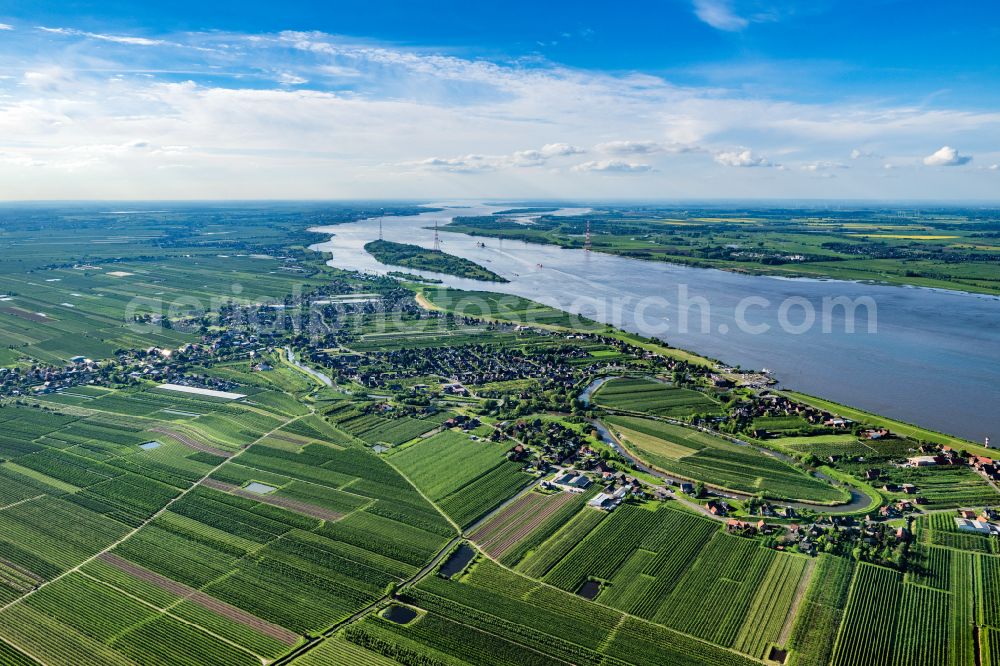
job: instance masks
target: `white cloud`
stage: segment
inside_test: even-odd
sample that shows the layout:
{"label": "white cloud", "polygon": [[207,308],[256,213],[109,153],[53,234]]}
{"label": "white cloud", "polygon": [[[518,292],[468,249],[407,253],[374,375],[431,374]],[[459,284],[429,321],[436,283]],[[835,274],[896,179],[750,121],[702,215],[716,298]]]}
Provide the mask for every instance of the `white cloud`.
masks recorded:
{"label": "white cloud", "polygon": [[743,150],[727,151],[720,152],[715,155],[715,161],[720,164],[730,167],[766,167],[773,166],[770,161],[761,156],[754,155],[750,149],[741,149]]}
{"label": "white cloud", "polygon": [[599,144],[595,147],[598,151],[614,155],[639,155],[656,153],[661,151],[662,147],[655,141],[632,141],[623,140],[619,141],[612,141]]}
{"label": "white cloud", "polygon": [[470,154],[463,157],[451,158],[432,157],[410,164],[423,169],[456,173],[478,173],[495,170],[496,166],[490,159],[483,156]]}
{"label": "white cloud", "polygon": [[957,150],[949,146],[945,146],[923,159],[923,163],[928,166],[957,166],[966,164],[973,160],[971,156],[960,155]]}
{"label": "white cloud", "polygon": [[[987,177],[945,181],[932,169],[914,169],[882,191],[871,176],[885,161],[911,166],[928,136],[980,152],[1000,142],[1000,112],[896,105],[881,100],[793,102],[734,90],[677,85],[657,76],[578,70],[543,61],[496,63],[358,42],[318,33],[246,35],[214,32],[165,36],[166,46],[116,48],[91,38],[58,39],[32,29],[18,46],[24,74],[6,85],[0,103],[0,135],[19,139],[0,163],[0,181],[23,198],[469,197],[744,197],[889,197],[995,198]],[[716,164],[780,168],[779,159],[801,174],[798,178],[721,178]],[[870,147],[887,156],[869,163],[847,160],[854,146],[865,158]],[[16,170],[14,162],[39,166],[32,179]],[[838,173],[838,191],[831,192],[822,172]],[[677,152],[704,156],[679,161],[667,157]],[[139,136],[150,147],[122,149]],[[646,171],[663,177],[609,177]],[[837,159],[858,168],[846,170],[831,166]],[[595,156],[573,159],[589,147]],[[996,156],[983,155],[983,170]]]}
{"label": "white cloud", "polygon": [[850,156],[852,160],[867,159],[877,159],[881,156],[872,151],[867,150],[863,149],[856,148],[851,151]]}
{"label": "white cloud", "polygon": [[0,23],[0,31],[9,31],[14,30],[14,28],[11,24]]}
{"label": "white cloud", "polygon": [[618,160],[605,160],[601,161],[590,161],[573,166],[573,171],[582,172],[630,173],[637,173],[648,172],[652,170],[651,165],[639,163],[635,163]]}
{"label": "white cloud", "polygon": [[584,149],[565,143],[548,143],[540,149],[520,150],[508,155],[486,155],[474,154],[453,158],[434,157],[422,160],[401,163],[400,166],[449,171],[460,173],[471,173],[516,167],[540,167],[548,163],[551,159],[584,153]]}
{"label": "white cloud", "polygon": [[354,68],[337,65],[321,65],[318,70],[327,75],[338,78],[353,78],[361,76],[361,72]]}
{"label": "white cloud", "polygon": [[289,72],[282,72],[277,76],[277,81],[283,85],[300,85],[308,83],[308,79]]}
{"label": "white cloud", "polygon": [[542,151],[534,150],[515,151],[509,158],[505,156],[500,156],[492,158],[498,166],[508,163],[514,166],[525,167],[541,166],[545,164],[547,160]]}
{"label": "white cloud", "polygon": [[1000,168],[1000,164],[993,164],[988,167],[989,170],[996,171]]}
{"label": "white cloud", "polygon": [[73,78],[72,73],[61,67],[55,66],[51,66],[35,70],[31,70],[24,72],[21,83],[25,87],[42,91],[54,91],[73,83]]}
{"label": "white cloud", "polygon": [[539,152],[543,157],[547,158],[572,155],[586,153],[584,149],[565,143],[550,143],[544,145]]}
{"label": "white cloud", "polygon": [[725,31],[739,31],[747,27],[749,21],[735,13],[729,0],[693,0],[694,12],[700,20],[714,28]]}
{"label": "white cloud", "polygon": [[82,31],[70,28],[52,28],[39,26],[39,30],[49,33],[67,36],[80,36],[103,41],[128,45],[149,46],[160,46],[169,44],[166,41],[141,37],[113,35]]}
{"label": "white cloud", "polygon": [[821,161],[819,162],[809,163],[801,166],[801,170],[812,172],[828,171],[832,170],[849,169],[847,165],[841,163],[826,161]]}

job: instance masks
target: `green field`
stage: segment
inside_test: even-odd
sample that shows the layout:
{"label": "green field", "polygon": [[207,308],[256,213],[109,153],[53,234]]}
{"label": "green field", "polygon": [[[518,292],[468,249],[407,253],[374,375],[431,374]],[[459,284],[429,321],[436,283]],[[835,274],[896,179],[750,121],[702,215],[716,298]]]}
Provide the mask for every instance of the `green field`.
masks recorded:
{"label": "green field", "polygon": [[[255,389],[253,406],[178,396],[155,390],[125,392],[81,389],[77,394],[86,404],[86,417],[15,407],[0,408],[3,424],[0,506],[0,639],[49,664],[109,663],[252,664],[275,658],[301,642],[303,634],[322,629],[380,598],[387,587],[413,575],[453,535],[453,528],[412,486],[379,458],[343,440],[344,435],[291,401],[265,400],[269,389]],[[276,490],[259,498],[242,489],[252,482],[268,484]],[[147,451],[139,446],[152,440],[160,445]]]}
{"label": "green field", "polygon": [[458,524],[466,527],[515,493],[531,479],[521,472],[519,465],[506,461],[506,447],[482,441],[472,441],[468,435],[448,430],[433,436],[390,456],[387,460]]}
{"label": "green field", "polygon": [[641,459],[661,470],[685,478],[736,491],[753,494],[762,492],[772,497],[782,497],[822,503],[842,502],[848,499],[845,492],[811,476],[791,465],[747,446],[737,445],[712,434],[660,421],[636,417],[612,416],[604,420],[620,433],[626,446]]}
{"label": "green field", "polygon": [[[859,422],[888,427],[894,435],[873,442],[815,427],[799,416],[745,416],[757,395],[747,388],[707,389],[709,361],[519,297],[448,289],[338,271],[304,247],[318,238],[306,228],[372,216],[371,206],[276,205],[267,209],[223,205],[126,215],[91,206],[16,211],[0,231],[0,367],[0,424],[0,665],[11,666],[143,665],[254,666],[274,663],[397,666],[747,666],[781,662],[791,666],[1000,666],[1000,551],[996,538],[958,530],[953,507],[1000,505],[1000,494],[976,471],[961,465],[909,469],[895,464],[927,441],[980,451],[966,442],[799,394],[788,395]],[[689,496],[654,500],[663,481],[639,471],[591,431],[591,418],[602,418],[629,453],[665,473],[736,493],[762,495],[778,510],[785,499],[812,503],[793,518],[767,514],[764,536],[712,517]],[[911,522],[912,540],[895,533],[908,519],[843,522],[813,518],[848,494],[804,470],[810,456],[835,459],[820,470],[858,486],[867,469],[880,469],[878,485],[914,483],[923,502]],[[814,235],[782,239],[788,228],[767,237],[784,251],[835,256],[844,236],[909,252],[930,239],[864,240],[890,231],[799,219]],[[972,267],[955,255],[912,259],[913,272],[950,271],[928,280],[992,288],[987,258]],[[671,239],[642,237],[643,224],[686,227],[638,217],[628,234],[595,233],[600,248],[642,253]],[[554,468],[585,470],[594,483],[578,495],[541,485]],[[599,492],[632,487],[617,475],[639,476],[640,490],[609,512],[587,504]],[[727,235],[758,220],[685,215],[679,221]],[[864,274],[863,260],[810,258],[794,267]],[[166,390],[159,385],[173,381],[245,395],[232,400]],[[587,406],[577,400],[582,388],[611,372],[630,375],[607,380]],[[328,387],[288,362],[286,350],[332,379]],[[691,261],[754,263],[697,254],[706,248],[700,239],[688,245]],[[756,523],[755,502],[733,500],[735,516]],[[215,306],[157,311],[181,297]],[[106,360],[100,367],[62,364],[76,354]],[[546,226],[581,222],[543,220],[520,231],[545,236]],[[445,573],[456,552],[473,555],[450,578]],[[448,395],[440,385],[460,381],[469,396]],[[887,506],[911,496],[886,489]],[[893,259],[871,259],[891,274]],[[769,272],[792,271],[787,264],[767,264]],[[454,268],[453,257],[423,251]],[[721,433],[741,432],[752,446]],[[651,379],[674,376],[683,387]],[[407,624],[390,618],[411,610]],[[167,318],[150,327],[145,315]]]}
{"label": "green field", "polygon": [[697,414],[718,412],[719,405],[716,401],[703,393],[689,389],[675,387],[664,383],[646,379],[614,379],[606,383],[597,390],[593,397],[594,404],[611,409],[648,413],[660,416],[683,418]]}

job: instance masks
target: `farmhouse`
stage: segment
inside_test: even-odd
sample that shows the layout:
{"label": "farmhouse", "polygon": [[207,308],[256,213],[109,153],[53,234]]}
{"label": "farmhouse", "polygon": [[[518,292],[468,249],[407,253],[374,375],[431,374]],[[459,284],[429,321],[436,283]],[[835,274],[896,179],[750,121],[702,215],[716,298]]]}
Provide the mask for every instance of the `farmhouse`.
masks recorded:
{"label": "farmhouse", "polygon": [[588,505],[609,511],[614,509],[620,503],[621,499],[609,494],[601,492],[588,502]]}
{"label": "farmhouse", "polygon": [[724,516],[728,515],[729,509],[728,505],[725,502],[713,500],[707,503],[706,506],[707,510],[713,515],[718,516]]}
{"label": "farmhouse", "polygon": [[970,532],[988,535],[993,534],[994,532],[990,524],[982,522],[978,520],[970,520],[963,518],[955,518],[956,524],[958,530],[964,532]]}
{"label": "farmhouse", "polygon": [[469,393],[467,389],[460,383],[454,383],[442,384],[442,391],[447,394],[454,395],[467,396]]}
{"label": "farmhouse", "polygon": [[559,475],[553,480],[553,484],[567,490],[577,492],[585,489],[591,485],[591,480],[583,474],[579,474],[572,472],[566,472]]}
{"label": "farmhouse", "polygon": [[938,458],[935,456],[917,456],[908,459],[908,465],[912,467],[934,466],[938,464]]}
{"label": "farmhouse", "polygon": [[761,527],[766,527],[764,521],[759,521],[757,524],[732,518],[726,522],[726,526],[727,532],[737,534],[748,536],[752,536],[756,534]]}

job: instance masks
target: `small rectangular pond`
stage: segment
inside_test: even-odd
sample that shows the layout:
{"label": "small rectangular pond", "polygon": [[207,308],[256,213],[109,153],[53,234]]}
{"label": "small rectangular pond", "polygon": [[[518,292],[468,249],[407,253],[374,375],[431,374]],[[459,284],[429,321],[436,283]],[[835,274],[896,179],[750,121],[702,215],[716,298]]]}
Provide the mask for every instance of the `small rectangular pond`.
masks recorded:
{"label": "small rectangular pond", "polygon": [[271,493],[275,491],[276,487],[257,482],[252,482],[243,489],[249,492],[262,495]]}
{"label": "small rectangular pond", "polygon": [[462,544],[455,552],[451,554],[440,570],[440,575],[449,579],[464,570],[475,556],[475,550],[466,544]]}
{"label": "small rectangular pond", "polygon": [[589,580],[583,584],[577,592],[577,595],[589,600],[593,600],[599,593],[601,589],[601,585],[598,581]]}
{"label": "small rectangular pond", "polygon": [[411,622],[417,616],[417,612],[413,609],[409,607],[393,604],[382,613],[382,617],[397,624],[405,625]]}
{"label": "small rectangular pond", "polygon": [[140,445],[140,448],[144,450],[150,450],[158,448],[161,446],[161,443],[157,441],[150,441]]}

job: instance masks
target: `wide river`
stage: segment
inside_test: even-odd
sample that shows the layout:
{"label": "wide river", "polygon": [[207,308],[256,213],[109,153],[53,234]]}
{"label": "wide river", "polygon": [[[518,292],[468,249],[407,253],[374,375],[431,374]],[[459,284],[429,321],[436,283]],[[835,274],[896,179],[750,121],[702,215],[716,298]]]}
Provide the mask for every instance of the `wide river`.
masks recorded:
{"label": "wide river", "polygon": [[[365,243],[378,238],[378,219],[313,229],[333,236],[313,249],[332,253],[332,266],[374,273],[402,270],[437,278],[450,287],[511,293],[612,324],[626,330],[659,337],[674,345],[745,368],[768,369],[787,387],[977,441],[989,436],[1000,441],[1000,298],[938,290],[847,282],[754,276],[640,260],[550,246],[440,232],[441,250],[472,260],[511,280],[501,285],[445,275],[387,267],[362,250]],[[498,206],[441,204],[444,210],[405,217],[385,217],[382,223],[384,239],[432,247],[435,221],[442,226],[456,216],[480,215],[501,210]],[[850,330],[845,302],[850,303],[855,326]],[[559,214],[584,214],[587,209],[561,209]]]}

